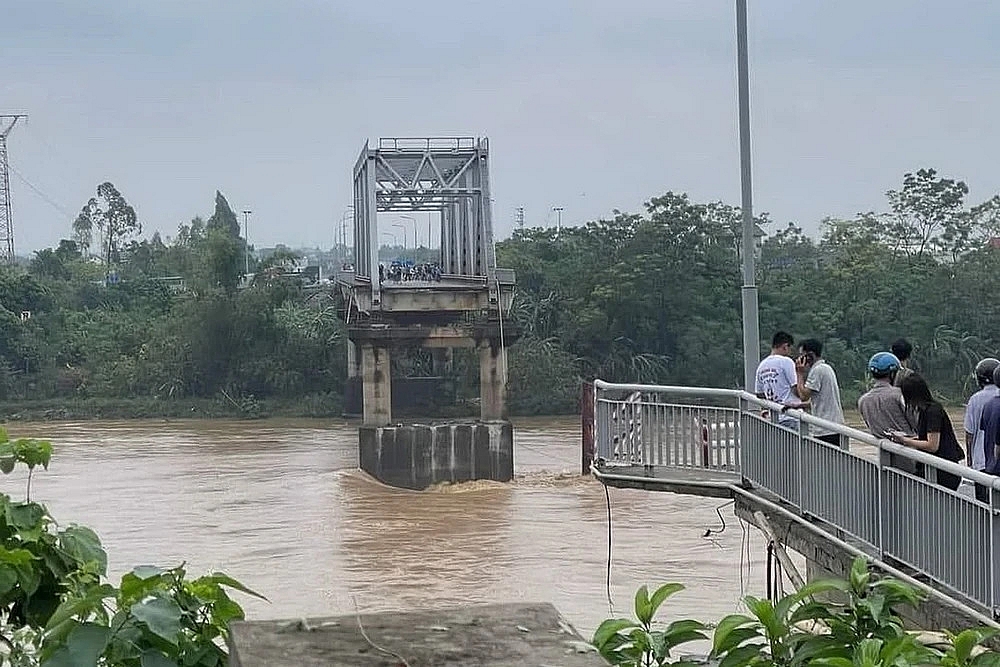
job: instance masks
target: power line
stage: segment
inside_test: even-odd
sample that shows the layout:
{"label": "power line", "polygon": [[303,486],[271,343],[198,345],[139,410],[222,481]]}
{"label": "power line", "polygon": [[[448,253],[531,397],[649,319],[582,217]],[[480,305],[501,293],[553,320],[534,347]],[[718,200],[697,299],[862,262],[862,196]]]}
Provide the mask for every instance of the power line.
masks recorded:
{"label": "power line", "polygon": [[61,213],[69,218],[73,218],[74,214],[66,208],[51,198],[44,192],[30,181],[14,167],[9,167],[10,171],[22,182],[44,201]]}

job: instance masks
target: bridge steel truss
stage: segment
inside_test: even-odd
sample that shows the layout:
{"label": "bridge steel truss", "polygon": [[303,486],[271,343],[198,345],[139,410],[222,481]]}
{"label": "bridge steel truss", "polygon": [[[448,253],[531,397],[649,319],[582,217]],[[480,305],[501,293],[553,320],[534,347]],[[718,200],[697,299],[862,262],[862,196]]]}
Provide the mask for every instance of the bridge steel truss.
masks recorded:
{"label": "bridge steel truss", "polygon": [[[680,478],[692,484],[728,485],[732,496],[749,493],[828,531],[849,550],[877,560],[889,572],[913,573],[915,584],[929,581],[932,591],[986,619],[996,619],[1000,610],[1000,479],[843,425],[830,423],[794,409],[783,412],[797,419],[798,429],[778,424],[782,407],[738,390],[642,385],[612,384],[599,380],[595,381],[593,423],[595,455],[592,471],[599,479],[642,482],[642,488],[656,488],[656,478]],[[973,495],[954,491],[937,484],[938,473],[949,473],[989,489],[989,502],[979,502]],[[840,447],[810,436],[810,430],[817,427],[840,434]]]}
{"label": "bridge steel truss", "polygon": [[488,141],[484,138],[455,137],[451,138],[382,138],[375,149],[366,142],[354,167],[354,208],[355,276],[371,283],[373,308],[381,303],[378,275],[380,237],[377,213],[427,211],[440,213],[440,266],[445,276],[483,280],[489,284],[491,293],[495,292],[496,282],[488,156]]}

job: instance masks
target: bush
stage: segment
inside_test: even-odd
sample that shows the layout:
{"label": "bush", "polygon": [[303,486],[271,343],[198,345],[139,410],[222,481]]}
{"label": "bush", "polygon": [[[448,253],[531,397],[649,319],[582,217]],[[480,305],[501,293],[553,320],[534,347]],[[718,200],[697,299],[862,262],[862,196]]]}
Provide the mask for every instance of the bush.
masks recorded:
{"label": "bush", "polygon": [[[957,634],[947,633],[944,647],[923,645],[915,634],[905,631],[897,608],[920,603],[922,596],[918,590],[893,578],[878,579],[870,572],[864,559],[854,560],[848,581],[832,580],[815,582],[775,601],[748,596],[744,601],[750,614],[735,614],[725,617],[715,627],[710,658],[721,667],[915,667],[919,665],[940,665],[944,667],[1000,667],[1000,654],[980,646],[997,633],[991,629],[969,629]],[[706,625],[692,620],[675,621],[661,631],[652,622],[661,604],[682,586],[668,583],[649,596],[645,585],[635,594],[635,620],[621,618],[605,620],[596,630],[592,643],[607,660],[619,667],[659,667],[673,663],[671,651],[681,644],[705,638]],[[818,596],[837,591],[847,600],[843,603],[820,602]]]}

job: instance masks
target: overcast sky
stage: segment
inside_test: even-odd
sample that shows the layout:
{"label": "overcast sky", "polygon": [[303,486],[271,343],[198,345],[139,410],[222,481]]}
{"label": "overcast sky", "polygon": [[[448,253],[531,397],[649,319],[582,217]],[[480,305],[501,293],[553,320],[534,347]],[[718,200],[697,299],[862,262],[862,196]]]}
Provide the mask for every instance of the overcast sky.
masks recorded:
{"label": "overcast sky", "polygon": [[[18,253],[53,244],[69,234],[72,219],[100,182],[110,179],[136,208],[146,230],[172,235],[180,222],[211,213],[215,189],[223,190],[235,209],[253,208],[251,239],[255,244],[330,245],[334,226],[351,197],[351,168],[365,140],[382,136],[486,135],[490,138],[496,230],[501,238],[512,231],[515,207],[524,206],[527,225],[553,224],[552,206],[564,206],[564,224],[607,216],[612,209],[637,210],[651,195],[686,190],[694,199],[739,203],[734,2],[719,0],[425,0],[419,2],[336,0],[33,0],[5,3],[0,112],[27,111],[31,118],[8,139]],[[755,209],[815,231],[819,219],[883,207],[884,191],[900,182],[903,172],[927,166],[968,181],[974,201],[1000,191],[1000,48],[1000,6],[987,0],[942,2],[889,0],[749,0]]]}

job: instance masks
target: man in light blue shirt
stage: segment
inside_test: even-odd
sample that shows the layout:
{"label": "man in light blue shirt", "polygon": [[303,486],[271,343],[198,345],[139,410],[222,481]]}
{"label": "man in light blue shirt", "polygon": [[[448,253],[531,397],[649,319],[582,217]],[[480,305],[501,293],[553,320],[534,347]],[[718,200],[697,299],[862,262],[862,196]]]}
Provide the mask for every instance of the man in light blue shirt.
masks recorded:
{"label": "man in light blue shirt", "polygon": [[[984,432],[981,426],[984,408],[992,399],[1000,394],[993,378],[995,370],[1000,366],[1000,360],[993,358],[984,358],[976,365],[974,373],[979,389],[976,393],[971,396],[966,407],[964,421],[964,427],[966,434],[966,449],[967,464],[975,470],[982,471],[986,469],[987,458],[984,446]],[[989,502],[988,489],[977,485],[976,490],[977,498],[984,502]]]}

